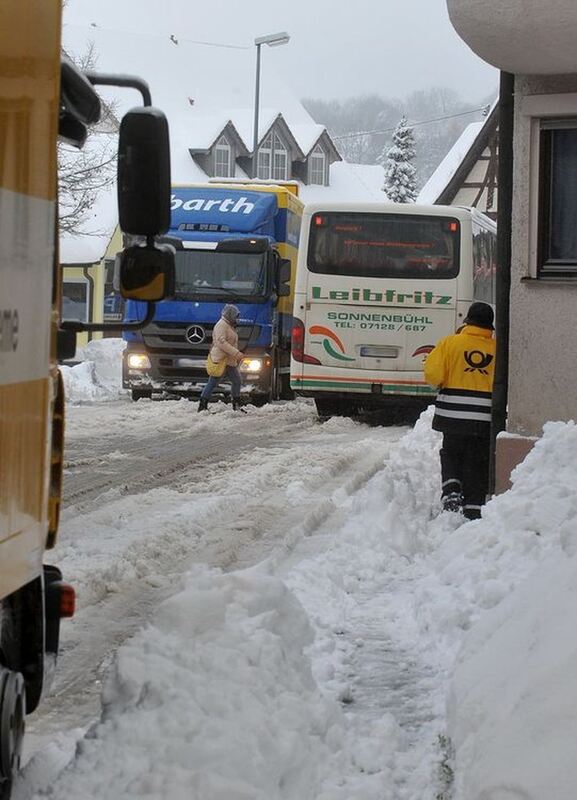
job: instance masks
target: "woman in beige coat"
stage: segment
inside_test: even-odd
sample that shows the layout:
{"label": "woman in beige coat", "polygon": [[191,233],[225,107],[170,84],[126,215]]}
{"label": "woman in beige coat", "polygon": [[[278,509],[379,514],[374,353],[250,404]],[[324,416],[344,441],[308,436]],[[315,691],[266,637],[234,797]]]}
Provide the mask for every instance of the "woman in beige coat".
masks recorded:
{"label": "woman in beige coat", "polygon": [[227,365],[222,377],[210,376],[202,392],[198,408],[199,412],[207,409],[212,392],[223,378],[229,379],[231,384],[232,404],[234,410],[240,410],[241,375],[238,367],[244,356],[238,348],[238,335],[236,327],[240,313],[238,308],[233,305],[225,305],[222,311],[221,318],[216,324],[213,330],[213,340],[210,355],[213,361],[217,363],[225,359]]}

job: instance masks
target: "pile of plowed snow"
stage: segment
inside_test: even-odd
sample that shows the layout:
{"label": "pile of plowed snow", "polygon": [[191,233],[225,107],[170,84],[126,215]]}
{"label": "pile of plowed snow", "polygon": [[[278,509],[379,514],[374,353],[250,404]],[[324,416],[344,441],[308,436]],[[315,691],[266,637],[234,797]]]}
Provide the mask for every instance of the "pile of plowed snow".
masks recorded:
{"label": "pile of plowed snow", "polygon": [[73,366],[62,365],[61,369],[64,381],[67,401],[74,404],[114,400],[126,393],[122,388],[122,352],[125,347],[125,342],[121,339],[111,338],[90,341],[86,346],[78,348],[75,359],[78,363]]}

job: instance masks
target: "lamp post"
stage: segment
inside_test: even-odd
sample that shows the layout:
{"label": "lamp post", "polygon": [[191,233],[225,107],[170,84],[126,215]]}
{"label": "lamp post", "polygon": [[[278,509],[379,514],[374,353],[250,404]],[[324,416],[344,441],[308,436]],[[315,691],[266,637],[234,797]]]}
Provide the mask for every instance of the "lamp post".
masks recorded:
{"label": "lamp post", "polygon": [[256,64],[255,98],[254,111],[253,145],[252,164],[252,178],[256,178],[258,166],[257,163],[258,139],[259,111],[260,79],[260,73],[261,47],[264,43],[271,47],[285,45],[290,39],[289,34],[285,32],[275,33],[255,38],[254,42],[257,51]]}

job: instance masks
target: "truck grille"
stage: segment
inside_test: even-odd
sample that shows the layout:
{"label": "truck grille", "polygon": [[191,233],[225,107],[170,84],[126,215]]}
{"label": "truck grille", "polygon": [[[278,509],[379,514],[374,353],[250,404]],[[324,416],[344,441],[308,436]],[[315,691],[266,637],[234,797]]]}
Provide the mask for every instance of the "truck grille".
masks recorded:
{"label": "truck grille", "polygon": [[[212,344],[214,324],[161,322],[148,324],[143,330],[143,337],[151,362],[151,373],[157,380],[188,381],[206,380],[205,361]],[[250,342],[258,340],[261,329],[259,325],[253,326],[239,326],[237,330],[239,337],[239,349],[243,350]],[[186,338],[186,332],[192,327],[201,327],[205,333],[205,340],[197,344],[189,342]]]}
{"label": "truck grille", "polygon": [[[206,356],[211,346],[214,327],[213,323],[202,324],[198,323],[178,323],[165,322],[161,323],[150,323],[143,331],[143,336],[146,347],[153,351],[164,351],[168,352],[183,351],[190,355],[199,354]],[[250,341],[257,341],[260,335],[261,326],[256,325],[252,326],[239,326],[237,330],[239,337],[239,349],[243,349]],[[205,340],[197,345],[186,340],[186,333],[189,328],[197,326],[205,330]]]}

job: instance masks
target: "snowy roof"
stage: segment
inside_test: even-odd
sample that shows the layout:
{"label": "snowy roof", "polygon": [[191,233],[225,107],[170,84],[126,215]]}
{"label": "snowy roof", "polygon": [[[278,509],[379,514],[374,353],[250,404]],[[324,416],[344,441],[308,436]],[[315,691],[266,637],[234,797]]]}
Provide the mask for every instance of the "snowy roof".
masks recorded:
{"label": "snowy roof", "polygon": [[384,181],[384,169],[378,165],[352,164],[343,161],[333,163],[330,167],[330,186],[306,185],[300,187],[300,198],[306,203],[333,201],[338,202],[364,202],[379,201],[386,202],[387,198],[382,189]]}
{"label": "snowy roof", "polygon": [[194,122],[193,129],[187,132],[188,147],[194,150],[206,150],[213,145],[227,124],[229,119],[216,115],[203,115],[199,114],[194,116]]}
{"label": "snowy roof", "polygon": [[[417,199],[417,203],[429,204],[438,202],[447,188],[479,141],[482,146],[482,135],[484,131],[496,130],[498,123],[498,97],[485,110],[485,115],[484,119],[470,124],[463,132],[429,179],[421,191]],[[446,198],[442,198],[442,202],[446,202]]]}
{"label": "snowy roof", "polygon": [[[236,119],[231,116],[227,109],[254,109],[254,47],[228,49],[207,47],[176,38],[178,44],[166,37],[142,35],[93,27],[66,25],[64,29],[64,39],[67,51],[78,55],[85,51],[88,42],[93,41],[97,60],[96,71],[135,74],[149,82],[153,104],[163,109],[168,118],[171,129],[181,128],[189,131],[190,147],[207,140],[213,132],[217,136],[218,120],[224,126],[230,117],[237,128]],[[266,125],[267,109],[282,110],[284,117],[292,123],[311,123],[311,118],[289,88],[275,71],[273,62],[269,61],[261,76],[261,116],[259,128]],[[126,90],[106,89],[101,92],[107,97],[111,94],[116,98],[121,111],[136,103],[134,93]],[[248,111],[248,129],[239,132],[245,141],[252,142],[252,111]]]}
{"label": "snowy roof", "polygon": [[[65,48],[74,56],[84,53],[89,42],[93,42],[97,59],[96,72],[137,74],[149,83],[153,104],[162,109],[168,118],[171,144],[172,183],[206,183],[209,177],[191,157],[190,150],[210,148],[230,120],[248,151],[252,151],[254,116],[254,49],[215,49],[184,41],[174,42],[170,40],[93,27],[66,25],[64,31]],[[268,63],[261,80],[261,107],[259,115],[259,141],[281,114],[302,153],[307,155],[326,130],[323,125],[317,124],[276,73],[272,63]],[[85,224],[86,235],[61,237],[61,263],[95,263],[103,257],[118,219],[115,186],[101,192]],[[330,186],[301,186],[301,196],[306,203],[315,200],[382,200],[382,167],[333,163],[330,168]],[[140,102],[133,91],[107,87],[97,87],[106,102],[112,103],[119,118],[129,108]],[[236,164],[235,178],[247,178],[246,173]]]}
{"label": "snowy roof", "polygon": [[473,146],[485,124],[485,120],[469,124],[442,161],[421,190],[417,199],[417,203],[428,204],[435,203]]}

